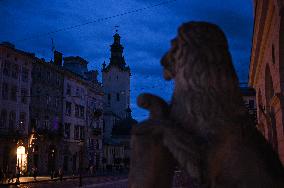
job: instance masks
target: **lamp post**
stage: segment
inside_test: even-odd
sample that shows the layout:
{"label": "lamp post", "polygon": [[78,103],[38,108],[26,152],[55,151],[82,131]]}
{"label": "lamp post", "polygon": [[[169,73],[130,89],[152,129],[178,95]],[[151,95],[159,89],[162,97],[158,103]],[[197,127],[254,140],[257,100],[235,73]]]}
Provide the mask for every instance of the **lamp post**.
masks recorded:
{"label": "lamp post", "polygon": [[79,187],[82,187],[82,165],[83,151],[83,147],[84,141],[82,140],[79,141],[80,150],[79,165]]}

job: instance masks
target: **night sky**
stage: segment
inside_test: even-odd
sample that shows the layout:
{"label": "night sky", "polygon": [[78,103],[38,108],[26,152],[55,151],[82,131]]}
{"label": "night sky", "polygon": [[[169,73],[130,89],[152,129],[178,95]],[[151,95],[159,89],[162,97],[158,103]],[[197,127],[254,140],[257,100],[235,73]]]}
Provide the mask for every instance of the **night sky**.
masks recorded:
{"label": "night sky", "polygon": [[[234,64],[241,83],[248,81],[248,69],[250,57],[253,23],[253,9],[252,0],[182,0],[170,1],[161,5],[139,11],[118,16],[100,21],[98,19],[117,15],[158,4],[167,1],[151,0],[101,0],[97,1],[91,0],[54,0],[0,0],[0,42],[5,41],[12,42],[16,47],[25,51],[32,52],[48,61],[52,58],[51,43],[51,38],[53,38],[56,50],[61,51],[64,56],[80,56],[89,61],[88,69],[96,69],[100,72],[103,61],[108,63],[110,55],[110,45],[113,41],[112,37],[115,32],[115,26],[119,25],[119,33],[121,37],[121,42],[124,46],[124,55],[127,63],[131,68],[131,105],[133,117],[140,121],[147,117],[147,112],[136,107],[136,96],[142,92],[149,92],[161,95],[165,100],[170,100],[173,88],[173,83],[164,81],[162,77],[162,70],[159,61],[162,56],[170,46],[170,40],[175,37],[179,25],[184,22],[191,21],[208,21],[218,24],[225,32],[228,38]],[[83,25],[72,29],[65,29],[76,25]],[[60,32],[49,33],[61,29]],[[98,78],[101,80],[101,73]],[[89,24],[82,24],[92,22]]]}

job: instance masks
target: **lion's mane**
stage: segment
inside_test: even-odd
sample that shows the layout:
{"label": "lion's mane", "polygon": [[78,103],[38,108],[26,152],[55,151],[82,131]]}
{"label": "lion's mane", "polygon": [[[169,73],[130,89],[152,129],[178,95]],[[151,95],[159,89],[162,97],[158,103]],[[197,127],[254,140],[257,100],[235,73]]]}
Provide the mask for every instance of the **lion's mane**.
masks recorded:
{"label": "lion's mane", "polygon": [[[213,24],[201,22],[190,22],[184,24],[179,28],[177,38],[172,41],[172,47],[162,60],[162,63],[166,69],[171,66],[170,71],[175,81],[175,87],[172,102],[172,115],[177,121],[188,122],[183,126],[191,126],[190,129],[198,128],[204,135],[214,126],[220,126],[224,125],[226,120],[231,122],[238,117],[244,112],[244,108],[236,73],[232,64],[231,56],[228,48],[228,44],[225,35],[219,27]],[[207,125],[210,121],[211,125]]]}

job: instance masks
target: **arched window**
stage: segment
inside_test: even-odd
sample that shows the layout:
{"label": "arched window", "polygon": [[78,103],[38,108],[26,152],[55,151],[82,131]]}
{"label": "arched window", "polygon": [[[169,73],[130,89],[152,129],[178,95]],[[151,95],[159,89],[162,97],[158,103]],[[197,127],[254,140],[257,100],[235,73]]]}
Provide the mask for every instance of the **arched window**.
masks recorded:
{"label": "arched window", "polygon": [[15,125],[15,123],[16,115],[14,111],[11,111],[9,115],[9,129],[14,129]]}
{"label": "arched window", "polygon": [[0,128],[5,128],[6,126],[7,116],[7,112],[4,108],[1,112],[0,117]]}

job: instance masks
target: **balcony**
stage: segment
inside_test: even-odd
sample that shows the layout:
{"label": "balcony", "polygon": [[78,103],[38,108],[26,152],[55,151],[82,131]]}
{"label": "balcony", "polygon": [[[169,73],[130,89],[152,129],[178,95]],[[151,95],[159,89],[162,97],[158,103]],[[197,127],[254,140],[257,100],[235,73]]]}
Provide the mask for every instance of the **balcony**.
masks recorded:
{"label": "balcony", "polygon": [[101,128],[92,128],[92,131],[95,136],[98,136],[102,134],[102,132]]}

